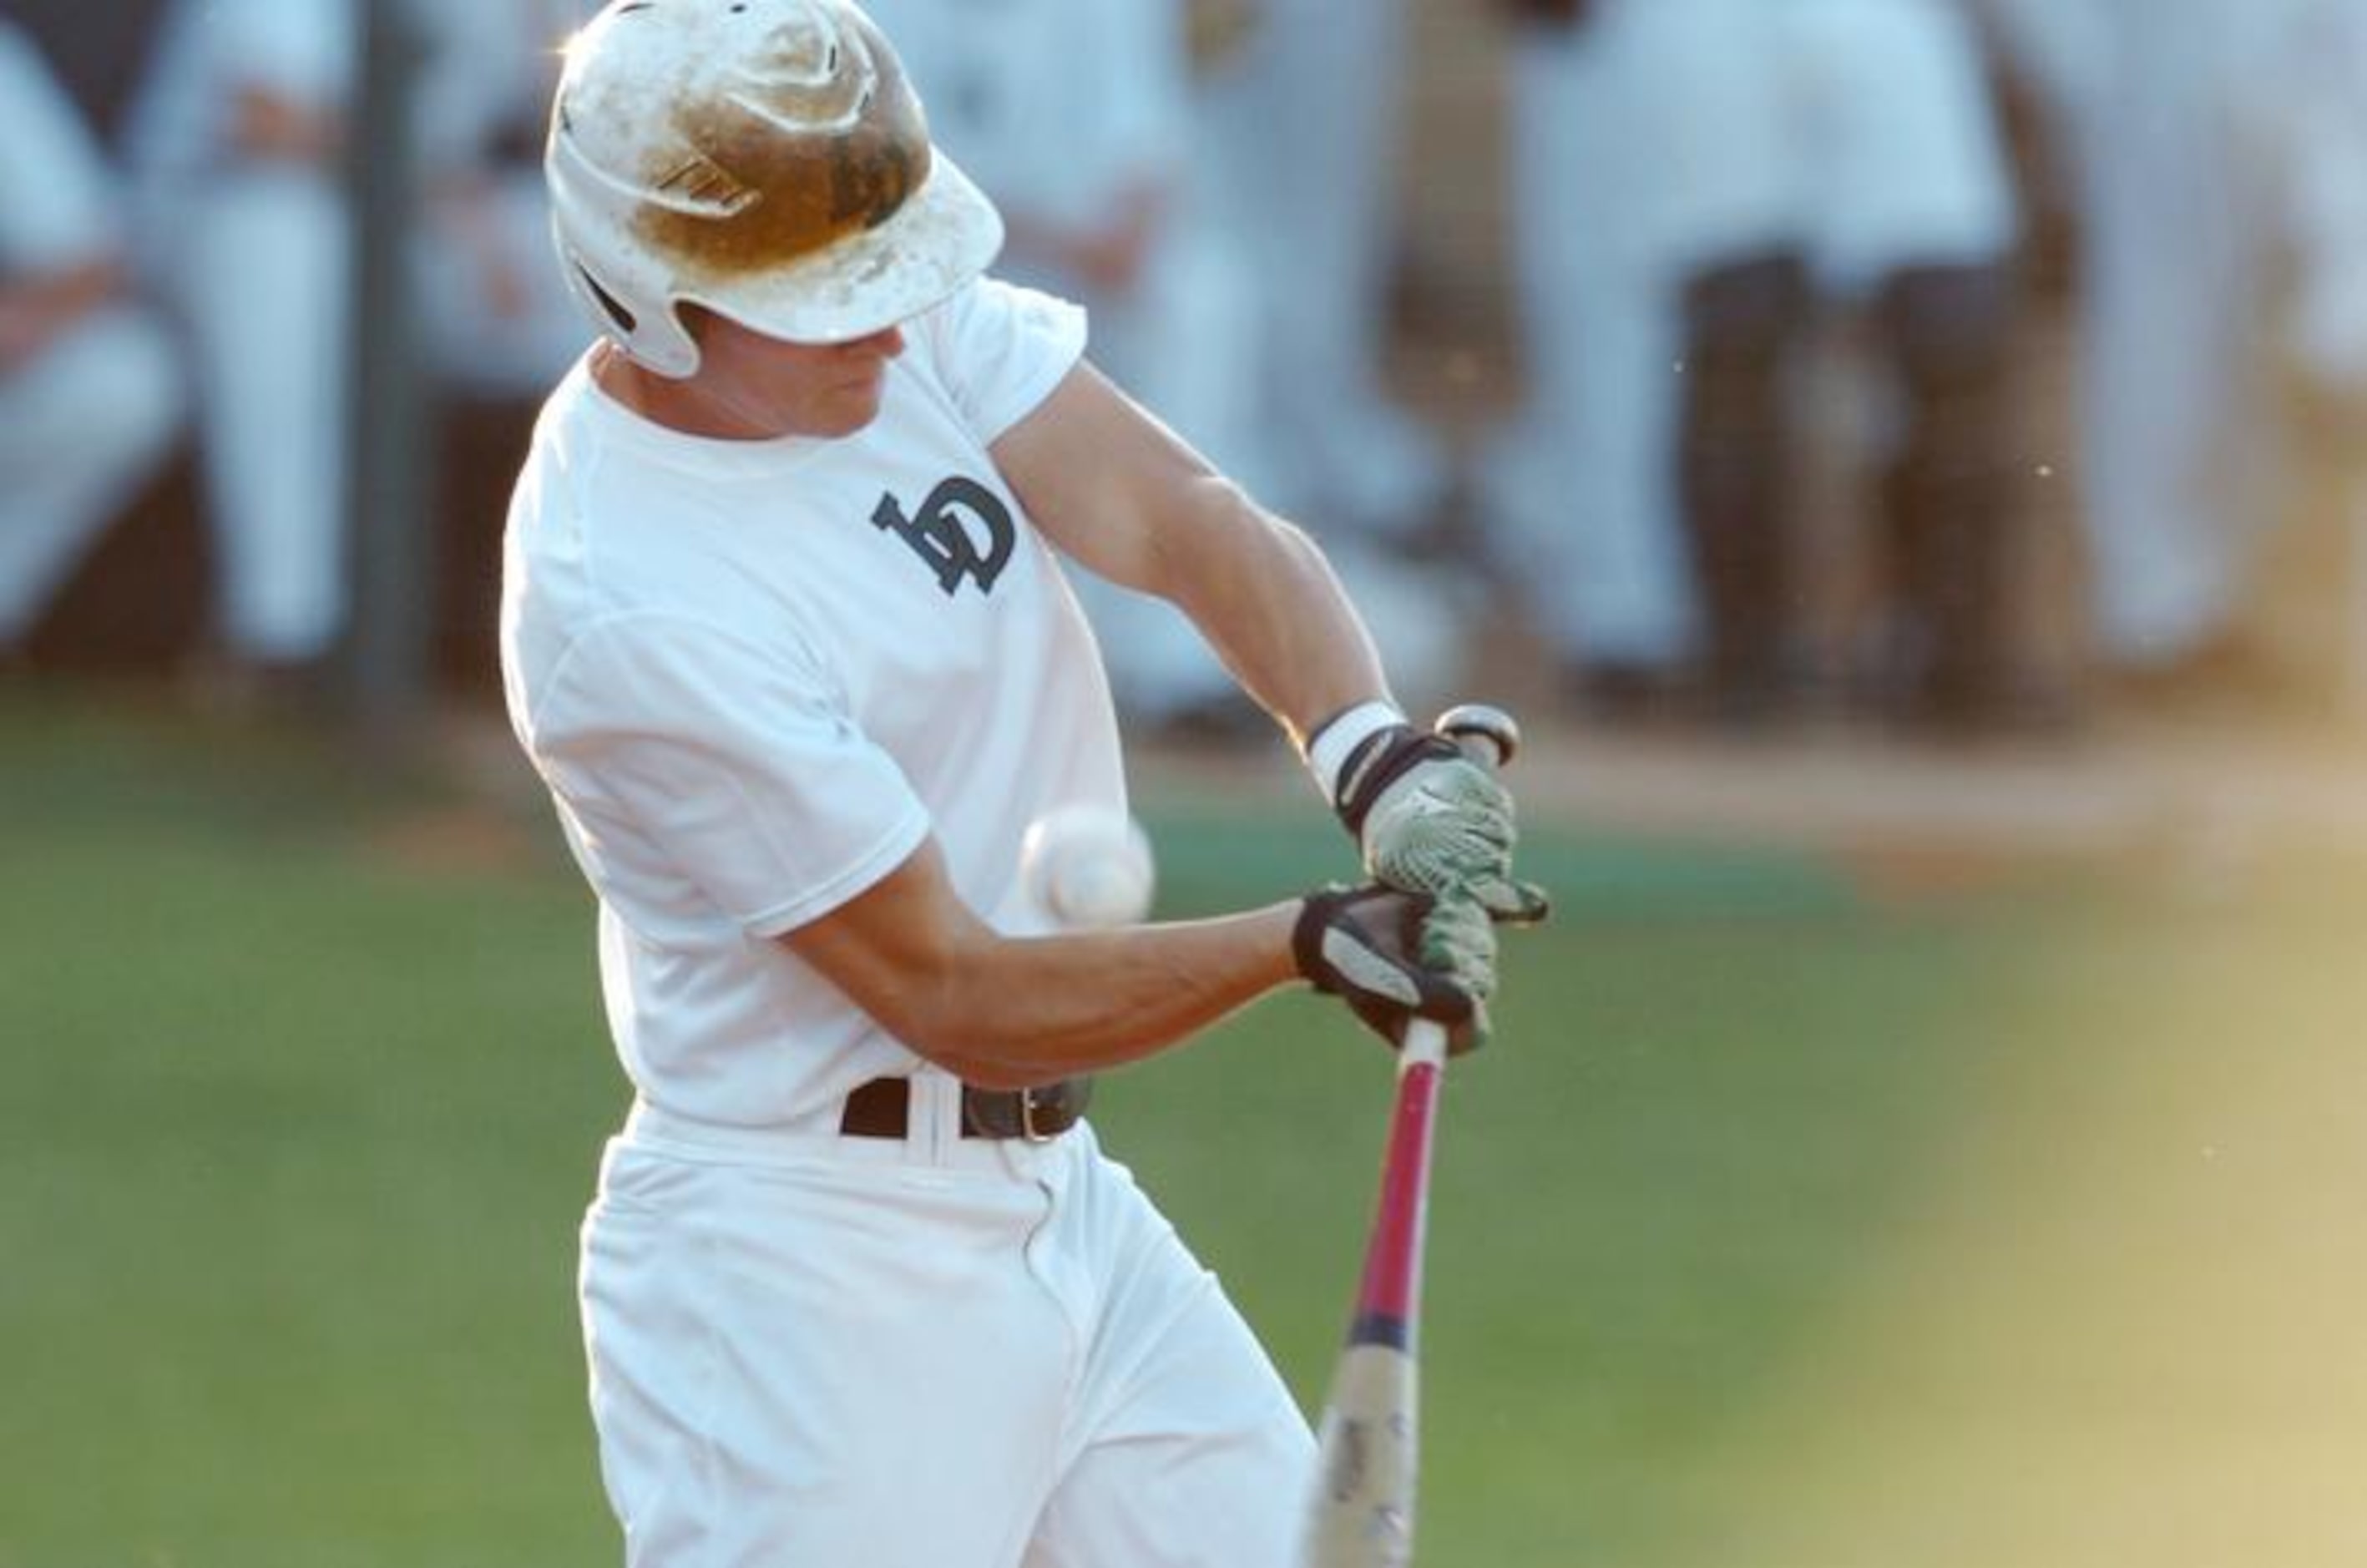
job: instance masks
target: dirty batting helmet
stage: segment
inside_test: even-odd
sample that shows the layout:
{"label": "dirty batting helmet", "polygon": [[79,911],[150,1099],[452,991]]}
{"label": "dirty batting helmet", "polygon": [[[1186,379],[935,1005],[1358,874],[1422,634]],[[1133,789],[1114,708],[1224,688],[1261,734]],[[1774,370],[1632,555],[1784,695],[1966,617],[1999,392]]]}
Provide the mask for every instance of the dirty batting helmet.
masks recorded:
{"label": "dirty batting helmet", "polygon": [[816,345],[857,339],[933,308],[985,269],[1002,245],[1002,222],[980,189],[931,143],[923,108],[889,42],[850,0],[613,0],[570,42],[545,153],[554,234],[568,284],[598,327],[639,362],[673,378],[695,373],[700,355],[677,310],[695,302],[768,336]]}

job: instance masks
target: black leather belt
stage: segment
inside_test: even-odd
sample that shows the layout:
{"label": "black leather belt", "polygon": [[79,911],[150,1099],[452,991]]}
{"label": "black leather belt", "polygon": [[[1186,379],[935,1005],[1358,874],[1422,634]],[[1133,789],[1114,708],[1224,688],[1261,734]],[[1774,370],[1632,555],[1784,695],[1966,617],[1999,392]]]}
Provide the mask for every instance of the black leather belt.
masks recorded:
{"label": "black leather belt", "polygon": [[[962,1085],[962,1137],[986,1139],[1020,1139],[1032,1142],[1047,1142],[1065,1132],[1081,1119],[1090,1098],[1092,1079],[1081,1076],[1024,1090],[997,1091]],[[911,1079],[894,1075],[867,1081],[848,1095],[842,1116],[840,1132],[850,1137],[900,1139],[907,1137],[911,1100]]]}

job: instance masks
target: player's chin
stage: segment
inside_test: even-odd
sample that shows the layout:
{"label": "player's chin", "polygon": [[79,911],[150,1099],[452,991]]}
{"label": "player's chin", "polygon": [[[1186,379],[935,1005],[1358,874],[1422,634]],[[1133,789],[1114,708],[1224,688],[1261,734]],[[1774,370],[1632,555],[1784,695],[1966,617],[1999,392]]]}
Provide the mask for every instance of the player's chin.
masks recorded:
{"label": "player's chin", "polygon": [[884,380],[874,380],[840,388],[817,413],[816,423],[820,427],[816,433],[830,437],[845,437],[866,428],[878,418],[883,399]]}

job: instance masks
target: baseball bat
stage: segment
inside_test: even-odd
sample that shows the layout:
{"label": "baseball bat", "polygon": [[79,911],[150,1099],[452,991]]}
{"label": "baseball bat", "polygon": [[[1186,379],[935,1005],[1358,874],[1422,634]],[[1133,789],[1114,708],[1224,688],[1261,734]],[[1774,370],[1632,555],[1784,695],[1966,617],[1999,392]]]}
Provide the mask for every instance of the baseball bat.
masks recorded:
{"label": "baseball bat", "polygon": [[[1304,1568],[1406,1568],[1413,1552],[1418,1453],[1418,1369],[1416,1340],[1434,1127],[1446,1059],[1447,1031],[1433,1020],[1414,1019],[1402,1042],[1394,1109],[1385,1153],[1379,1198],[1351,1324],[1319,1424],[1319,1458]],[[1518,744],[1518,728],[1508,714],[1481,705],[1464,705],[1441,715],[1434,727],[1485,767],[1508,763]]]}

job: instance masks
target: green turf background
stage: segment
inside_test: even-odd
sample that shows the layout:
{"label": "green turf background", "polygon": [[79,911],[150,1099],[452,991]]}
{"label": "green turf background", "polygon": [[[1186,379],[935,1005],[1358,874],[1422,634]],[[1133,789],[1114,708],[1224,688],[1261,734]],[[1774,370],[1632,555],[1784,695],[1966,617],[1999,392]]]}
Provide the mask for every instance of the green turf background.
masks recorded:
{"label": "green turf background", "polygon": [[[1542,831],[1532,865],[1562,896],[1557,925],[1511,945],[1497,1045],[1451,1074],[1433,1219],[1421,1562],[1432,1567],[2218,1564],[2283,1568],[2367,1562],[2367,885],[2325,866],[2199,882],[2149,868],[2024,868],[1930,896],[1814,857]],[[362,783],[355,762],[290,738],[213,734],[93,699],[0,702],[0,1568],[537,1568],[617,1560],[589,1447],[572,1301],[573,1228],[623,1090],[596,1019],[588,903],[539,816],[486,812],[430,785]],[[1386,1059],[1317,999],[1285,995],[1254,1008],[1194,1050],[1109,1078],[1095,1119],[1228,1282],[1305,1398],[1317,1399],[1348,1303],[1390,1089]],[[1222,807],[1150,789],[1169,914],[1276,897],[1350,868],[1310,801]]]}

